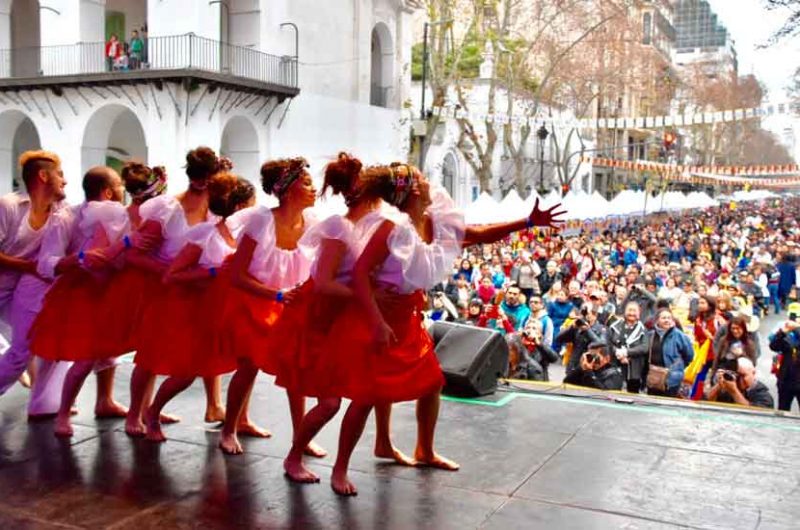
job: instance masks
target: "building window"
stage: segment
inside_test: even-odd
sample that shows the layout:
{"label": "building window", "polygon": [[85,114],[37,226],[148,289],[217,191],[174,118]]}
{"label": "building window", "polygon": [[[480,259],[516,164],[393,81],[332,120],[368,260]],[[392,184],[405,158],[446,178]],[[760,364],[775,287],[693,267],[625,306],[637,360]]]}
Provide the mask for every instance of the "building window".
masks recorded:
{"label": "building window", "polygon": [[647,45],[651,44],[652,38],[652,17],[650,13],[645,13],[643,16],[643,44]]}

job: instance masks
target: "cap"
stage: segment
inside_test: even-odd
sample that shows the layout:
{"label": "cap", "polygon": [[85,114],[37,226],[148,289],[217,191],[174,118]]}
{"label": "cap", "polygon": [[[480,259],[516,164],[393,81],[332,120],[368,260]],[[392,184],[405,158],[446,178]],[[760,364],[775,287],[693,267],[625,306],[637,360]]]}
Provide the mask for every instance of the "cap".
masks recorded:
{"label": "cap", "polygon": [[601,349],[605,352],[607,348],[607,344],[604,342],[594,342],[589,344],[588,349],[588,350],[597,349]]}

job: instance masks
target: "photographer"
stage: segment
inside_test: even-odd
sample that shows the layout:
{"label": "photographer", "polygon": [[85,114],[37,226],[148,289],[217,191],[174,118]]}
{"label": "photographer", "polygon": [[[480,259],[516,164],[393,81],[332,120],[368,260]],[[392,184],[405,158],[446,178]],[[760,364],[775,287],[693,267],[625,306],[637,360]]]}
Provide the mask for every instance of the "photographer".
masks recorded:
{"label": "photographer", "polygon": [[635,302],[640,306],[641,320],[648,321],[655,315],[657,298],[647,287],[654,288],[656,283],[648,278],[646,286],[639,283],[634,283],[629,286],[629,291],[624,303],[625,308],[631,302]]}
{"label": "photographer", "polygon": [[543,342],[542,325],[538,320],[530,320],[521,333],[508,335],[507,338],[510,351],[509,373],[511,378],[524,379],[538,381],[549,381],[549,365],[559,361],[559,355]]}
{"label": "photographer", "polygon": [[620,367],[626,381],[627,392],[640,393],[642,386],[642,380],[647,360],[648,348],[648,341],[645,328],[640,319],[640,306],[635,302],[631,302],[625,307],[624,320],[615,321],[608,329],[608,344],[615,365]]}
{"label": "photographer", "polygon": [[773,366],[773,372],[777,376],[778,399],[778,410],[790,411],[792,403],[796,398],[800,404],[800,321],[800,304],[794,303],[789,305],[789,318],[776,333],[771,336],[769,345],[770,349],[778,354]]}
{"label": "photographer", "polygon": [[607,345],[602,342],[596,342],[589,345],[588,351],[580,356],[580,360],[576,369],[568,373],[564,380],[564,383],[605,390],[622,390],[623,384],[623,377],[620,369],[612,365]]}
{"label": "photographer", "polygon": [[774,401],[766,385],[757,380],[756,370],[751,360],[746,357],[739,357],[737,361],[737,371],[723,370],[719,371],[716,378],[717,382],[710,390],[707,399],[711,401],[733,403],[748,406],[774,409]]}
{"label": "photographer", "polygon": [[585,305],[579,311],[580,315],[575,321],[573,325],[561,331],[558,335],[556,342],[561,345],[571,343],[573,347],[567,368],[567,373],[577,369],[582,355],[586,352],[590,344],[594,343],[605,342],[606,338],[605,329],[598,321],[596,308],[589,305]]}

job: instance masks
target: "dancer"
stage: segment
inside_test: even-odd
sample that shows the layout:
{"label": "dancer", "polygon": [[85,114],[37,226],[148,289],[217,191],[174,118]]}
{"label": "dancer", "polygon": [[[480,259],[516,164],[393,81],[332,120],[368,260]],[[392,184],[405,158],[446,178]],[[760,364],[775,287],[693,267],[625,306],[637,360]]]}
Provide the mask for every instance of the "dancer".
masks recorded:
{"label": "dancer", "polygon": [[[229,283],[222,268],[226,260],[236,250],[236,223],[225,223],[234,213],[255,204],[255,189],[251,183],[228,172],[215,174],[208,182],[209,210],[221,220],[200,223],[188,231],[186,244],[167,270],[164,280],[169,286],[159,313],[162,325],[161,348],[151,357],[137,359],[138,366],[155,374],[171,376],[160,387],[152,404],[145,414],[148,441],[162,442],[166,440],[161,428],[159,417],[162,409],[171,399],[190,386],[196,377],[213,378],[236,369],[236,361],[229,356],[221,355],[208,346],[213,345],[215,333],[220,332],[220,313],[214,309],[223,306]],[[238,427],[239,432],[255,429],[245,416]]]}
{"label": "dancer", "polygon": [[[0,395],[4,394],[20,377],[25,371],[31,358],[28,334],[39,310],[48,284],[39,278],[36,270],[43,237],[56,213],[63,207],[65,181],[59,157],[53,153],[45,151],[27,151],[21,155],[19,162],[26,194],[14,193],[0,199],[0,310],[6,311],[12,334],[9,348],[0,360]],[[58,408],[47,394],[46,376],[42,384],[35,384],[28,410],[30,418],[51,414]],[[53,375],[53,363],[43,363],[45,370],[41,375]]]}
{"label": "dancer", "polygon": [[[252,390],[259,368],[270,374],[276,373],[273,352],[268,350],[271,330],[283,311],[284,303],[290,302],[295,294],[294,288],[308,278],[310,262],[300,248],[302,235],[316,223],[307,210],[315,204],[316,192],[304,158],[294,158],[266,162],[261,169],[261,180],[263,191],[278,198],[279,206],[273,209],[261,206],[242,212],[244,228],[230,266],[232,289],[228,296],[223,321],[229,323],[219,345],[220,350],[237,356],[238,368],[228,387],[226,418],[219,446],[227,454],[241,454],[243,450],[237,436],[239,419]],[[304,398],[290,395],[290,410],[294,425],[299,425],[304,413]],[[308,451],[324,456],[324,451],[315,446],[309,446]]]}
{"label": "dancer", "polygon": [[[318,432],[335,416],[348,386],[348,364],[337,361],[346,358],[348,344],[346,340],[338,342],[331,332],[331,324],[342,309],[353,302],[353,292],[350,286],[353,267],[360,252],[373,233],[360,229],[365,225],[377,228],[378,224],[368,221],[375,218],[382,202],[374,186],[361,186],[362,163],[346,153],[341,153],[336,160],[326,166],[322,196],[329,188],[333,195],[342,195],[348,208],[346,216],[334,215],[309,230],[304,238],[305,243],[316,250],[309,281],[301,288],[292,304],[286,308],[273,335],[280,338],[272,346],[279,360],[276,376],[276,384],[285,387],[289,393],[318,397],[318,404],[304,416],[301,425],[296,428],[292,447],[284,462],[285,474],[293,481],[304,483],[318,482],[320,478],[303,464],[305,449]],[[311,321],[313,326],[306,325],[302,334],[295,330]]]}
{"label": "dancer", "polygon": [[[213,214],[209,215],[207,185],[209,179],[220,170],[220,162],[213,150],[207,147],[199,147],[186,154],[186,173],[189,179],[189,188],[177,196],[161,196],[149,201],[140,208],[142,223],[138,231],[144,236],[154,236],[157,242],[152,248],[138,247],[127,255],[127,261],[131,266],[123,288],[130,298],[116,302],[129,310],[133,320],[127,330],[129,335],[122,341],[124,349],[121,353],[136,348],[138,357],[147,358],[152,354],[150,349],[159,349],[161,329],[159,323],[160,306],[164,301],[164,291],[161,279],[169,264],[177,255],[184,245],[186,234],[191,227],[213,219]],[[126,433],[131,436],[145,436],[145,428],[142,418],[143,407],[150,405],[154,388],[155,375],[137,365],[131,379],[131,402],[126,421]],[[175,422],[177,418],[164,415],[161,421]]]}
{"label": "dancer", "polygon": [[[59,437],[72,437],[71,410],[87,376],[93,369],[97,372],[98,399],[94,414],[98,417],[125,417],[127,409],[112,399],[115,363],[106,346],[114,328],[104,305],[107,293],[117,279],[114,272],[123,252],[132,247],[131,228],[139,223],[138,209],[145,201],[164,192],[166,188],[166,174],[162,168],[151,169],[139,163],[129,162],[122,169],[122,180],[111,168],[92,168],[83,179],[87,201],[68,215],[59,215],[65,222],[62,228],[62,248],[67,248],[67,254],[50,256],[45,259],[48,264],[46,276],[57,276],[56,282],[49,290],[43,307],[31,331],[31,349],[38,357],[55,361],[74,361],[66,375],[53,433]],[[127,208],[122,205],[123,184],[133,201]],[[156,239],[136,241],[139,247],[153,245]]]}

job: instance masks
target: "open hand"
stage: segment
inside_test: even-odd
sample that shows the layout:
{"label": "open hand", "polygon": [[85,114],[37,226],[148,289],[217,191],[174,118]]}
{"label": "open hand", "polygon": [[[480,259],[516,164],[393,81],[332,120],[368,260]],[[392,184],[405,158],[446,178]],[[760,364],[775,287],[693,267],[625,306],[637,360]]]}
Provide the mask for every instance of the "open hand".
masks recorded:
{"label": "open hand", "polygon": [[148,234],[139,232],[133,233],[132,241],[133,247],[140,251],[147,253],[153,251],[160,238],[158,235]]}
{"label": "open hand", "polygon": [[83,266],[89,270],[96,270],[104,268],[108,266],[110,262],[108,255],[100,249],[94,249],[92,250],[85,251],[83,259]]}
{"label": "open hand", "polygon": [[562,205],[559,203],[548,209],[542,211],[539,207],[539,199],[537,198],[533,209],[529,217],[529,221],[531,225],[538,227],[558,228],[565,221],[562,219],[557,219],[567,213],[566,210],[558,210]]}

